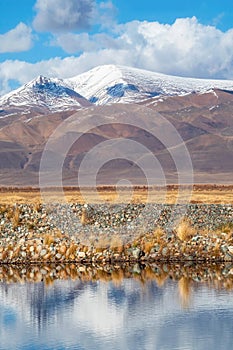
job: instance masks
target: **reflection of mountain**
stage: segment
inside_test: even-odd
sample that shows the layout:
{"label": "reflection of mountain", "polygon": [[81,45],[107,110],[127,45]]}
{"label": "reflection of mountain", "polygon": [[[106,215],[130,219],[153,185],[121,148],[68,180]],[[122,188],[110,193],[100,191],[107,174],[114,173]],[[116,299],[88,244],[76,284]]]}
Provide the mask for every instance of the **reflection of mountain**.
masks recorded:
{"label": "reflection of mountain", "polygon": [[73,307],[75,299],[82,293],[86,286],[80,281],[73,284],[60,284],[56,281],[52,288],[46,287],[43,282],[18,286],[19,285],[4,285],[4,290],[0,289],[0,298],[6,298],[4,304],[14,307],[30,321],[33,319],[34,324],[38,326],[39,329],[55,318],[56,314],[62,309]]}
{"label": "reflection of mountain", "polygon": [[203,350],[215,348],[222,349],[229,349],[232,341],[232,326],[230,321],[233,316],[233,306],[230,293],[224,292],[218,292],[201,287],[192,291],[192,306],[188,310],[181,307],[176,283],[169,281],[161,290],[153,281],[143,286],[135,280],[126,279],[117,287],[110,283],[99,282],[91,283],[83,283],[69,281],[57,282],[51,287],[46,288],[43,283],[33,284],[0,286],[0,349],[86,349],[90,350],[95,349],[178,349]]}

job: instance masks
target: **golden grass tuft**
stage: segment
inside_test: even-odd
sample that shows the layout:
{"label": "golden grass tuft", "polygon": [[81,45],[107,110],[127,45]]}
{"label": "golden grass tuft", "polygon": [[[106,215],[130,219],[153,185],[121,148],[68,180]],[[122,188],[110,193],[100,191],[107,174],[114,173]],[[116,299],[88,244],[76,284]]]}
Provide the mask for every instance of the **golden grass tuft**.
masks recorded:
{"label": "golden grass tuft", "polygon": [[86,208],[83,208],[82,211],[81,219],[81,223],[83,226],[88,224],[89,220],[87,213]]}
{"label": "golden grass tuft", "polygon": [[157,242],[161,241],[164,235],[164,232],[162,228],[160,227],[158,227],[158,229],[157,227],[153,233],[153,236],[156,240]]}
{"label": "golden grass tuft", "polygon": [[8,206],[6,205],[0,205],[0,215],[5,215],[3,214],[7,213],[8,209]]}
{"label": "golden grass tuft", "polygon": [[37,199],[33,205],[33,207],[36,212],[40,212],[41,208],[41,202],[38,200]]}
{"label": "golden grass tuft", "polygon": [[124,247],[123,242],[121,237],[119,236],[114,235],[111,239],[110,244],[110,248],[111,250],[119,252],[119,253],[123,251]]}
{"label": "golden grass tuft", "polygon": [[97,252],[101,252],[106,249],[110,246],[110,238],[104,235],[100,235],[102,236],[99,236],[98,240],[95,244],[96,250]]}
{"label": "golden grass tuft", "polygon": [[49,246],[54,243],[54,236],[50,234],[45,234],[43,238],[43,241],[45,245]]}
{"label": "golden grass tuft", "polygon": [[12,222],[13,229],[17,228],[19,226],[20,222],[20,209],[17,207],[16,207],[12,214],[11,220]]}
{"label": "golden grass tuft", "polygon": [[196,229],[191,225],[190,221],[186,218],[184,218],[179,224],[177,228],[176,229],[176,233],[180,240],[185,241],[189,240],[189,239],[197,233]]}
{"label": "golden grass tuft", "polygon": [[152,248],[154,247],[154,245],[153,241],[146,241],[144,244],[144,245],[143,249],[145,253],[150,253]]}
{"label": "golden grass tuft", "polygon": [[233,234],[233,222],[228,222],[218,227],[217,230],[219,232],[223,232],[230,235],[231,234]]}

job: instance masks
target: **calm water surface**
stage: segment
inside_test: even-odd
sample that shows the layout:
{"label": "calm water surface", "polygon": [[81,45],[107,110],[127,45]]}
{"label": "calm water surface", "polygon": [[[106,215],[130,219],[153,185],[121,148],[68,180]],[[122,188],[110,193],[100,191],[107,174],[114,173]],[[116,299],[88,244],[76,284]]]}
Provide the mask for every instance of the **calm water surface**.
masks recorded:
{"label": "calm water surface", "polygon": [[84,282],[80,280],[56,280],[52,285],[48,286],[43,282],[35,283],[0,283],[0,350],[21,349],[75,349],[79,350],[116,349],[126,350],[131,349],[195,350],[224,349],[228,350],[233,348],[233,292],[214,288],[202,283],[189,285],[185,279],[179,281],[166,280],[163,285],[153,280],[144,283],[134,278],[125,278],[117,281],[90,281]]}

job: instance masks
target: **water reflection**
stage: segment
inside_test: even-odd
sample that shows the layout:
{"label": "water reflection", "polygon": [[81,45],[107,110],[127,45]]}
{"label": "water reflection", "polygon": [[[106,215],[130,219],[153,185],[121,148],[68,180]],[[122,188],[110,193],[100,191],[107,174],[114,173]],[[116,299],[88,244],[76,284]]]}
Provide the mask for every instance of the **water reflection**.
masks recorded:
{"label": "water reflection", "polygon": [[230,349],[233,339],[233,301],[231,289],[233,285],[232,265],[199,266],[161,265],[156,264],[148,266],[131,265],[119,266],[85,266],[75,265],[15,267],[4,266],[0,267],[0,349],[134,349],[220,349]]}

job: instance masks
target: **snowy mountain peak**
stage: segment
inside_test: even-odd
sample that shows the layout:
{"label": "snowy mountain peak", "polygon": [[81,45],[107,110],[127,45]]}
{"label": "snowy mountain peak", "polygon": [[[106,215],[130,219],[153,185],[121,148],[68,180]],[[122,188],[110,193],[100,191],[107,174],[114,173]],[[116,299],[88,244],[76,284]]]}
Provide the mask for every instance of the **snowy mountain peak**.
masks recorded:
{"label": "snowy mountain peak", "polygon": [[75,109],[83,107],[88,107],[90,104],[86,99],[77,92],[73,90],[61,79],[49,78],[40,75],[28,83],[4,96],[0,98],[0,102],[1,108],[18,108],[22,109],[24,108],[28,110],[34,109],[43,109],[45,112],[48,111],[54,112],[71,109]]}
{"label": "snowy mountain peak", "polygon": [[117,65],[102,65],[94,68],[87,72],[66,80],[67,84],[71,86],[75,91],[79,91],[85,98],[94,103],[100,105],[121,102],[125,103],[138,102],[154,97],[162,95],[170,96],[175,95],[183,95],[194,92],[202,93],[210,90],[216,88],[220,89],[233,90],[233,81],[221,80],[211,80],[188,78],[179,77],[166,75],[161,73],[157,73],[140,69]]}
{"label": "snowy mountain peak", "polygon": [[213,89],[217,89],[233,91],[233,81],[225,80],[211,80],[176,77],[135,68],[111,64],[96,67],[86,72],[68,79],[51,78],[40,75],[30,82],[24,85],[20,88],[0,98],[0,103],[1,109],[10,108],[19,108],[22,110],[26,108],[44,109],[44,113],[73,109],[78,109],[82,107],[87,107],[93,104],[100,105],[116,103],[135,103],[162,96],[180,96],[194,92],[199,93],[204,93]]}

